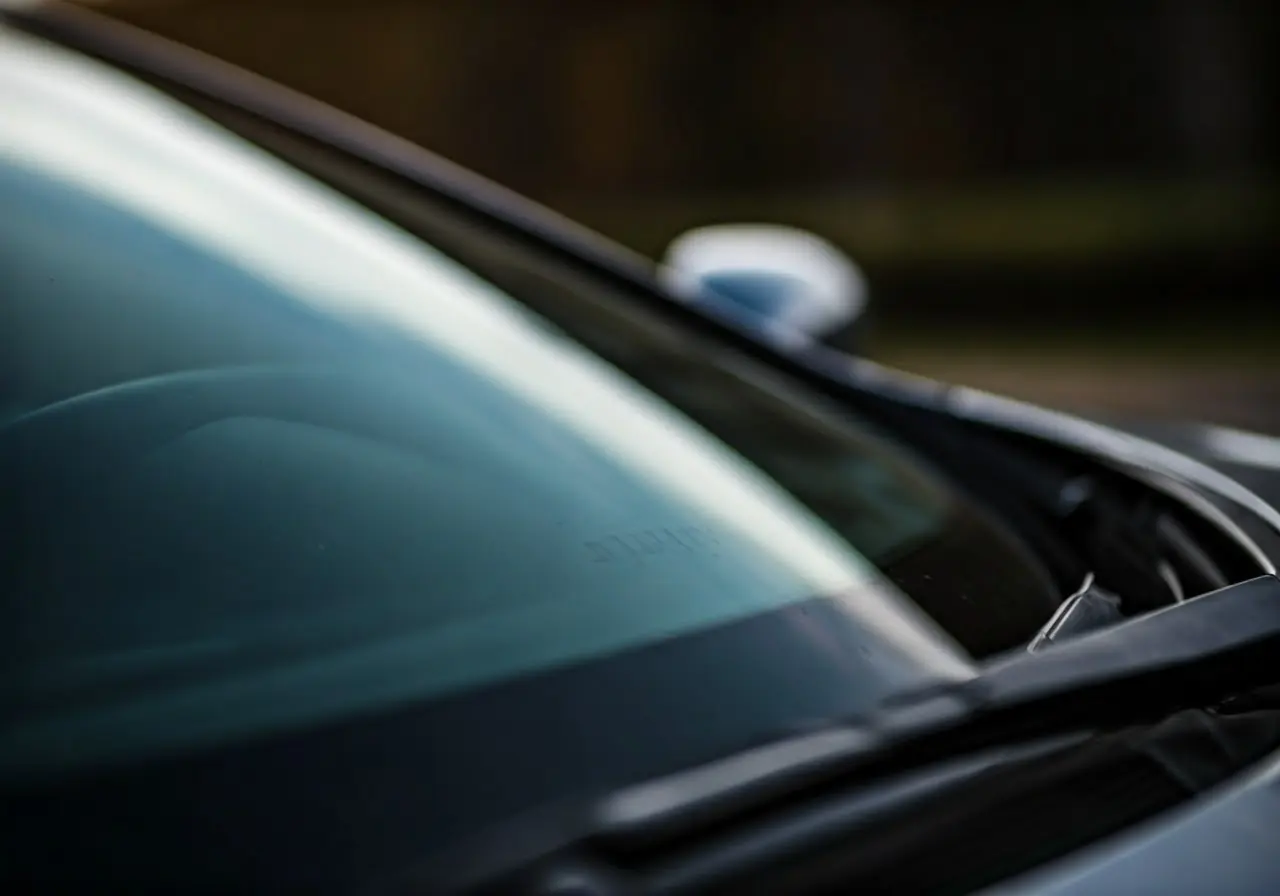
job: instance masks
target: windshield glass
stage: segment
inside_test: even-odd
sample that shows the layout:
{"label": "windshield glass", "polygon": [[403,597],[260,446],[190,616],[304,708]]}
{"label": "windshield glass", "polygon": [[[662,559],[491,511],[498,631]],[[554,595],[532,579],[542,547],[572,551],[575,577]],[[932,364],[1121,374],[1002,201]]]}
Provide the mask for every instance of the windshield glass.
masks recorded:
{"label": "windshield glass", "polygon": [[[360,879],[476,826],[551,797],[676,768],[824,716],[858,714],[895,691],[970,673],[964,654],[886,574],[903,558],[946,544],[960,512],[956,495],[875,436],[807,414],[762,388],[727,393],[695,353],[644,385],[619,369],[642,335],[624,336],[612,360],[405,232],[159,93],[97,63],[0,31],[0,260],[5,292],[0,308],[0,524],[10,544],[0,563],[4,615],[0,777],[30,800],[15,853],[55,874],[69,825],[88,828],[78,866],[164,879],[159,867],[220,882]],[[196,851],[191,829],[243,831],[238,842]]]}

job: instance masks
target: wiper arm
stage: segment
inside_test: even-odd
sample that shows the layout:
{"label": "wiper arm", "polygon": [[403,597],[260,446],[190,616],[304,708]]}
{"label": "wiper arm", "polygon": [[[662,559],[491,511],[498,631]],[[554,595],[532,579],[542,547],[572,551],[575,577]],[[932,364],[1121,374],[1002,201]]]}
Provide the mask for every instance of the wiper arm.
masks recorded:
{"label": "wiper arm", "polygon": [[1080,588],[1066,599],[1028,644],[1027,651],[1034,652],[1092,630],[1117,624],[1124,619],[1120,598],[1097,587],[1094,574],[1090,572]]}
{"label": "wiper arm", "polygon": [[518,826],[518,833],[486,844],[475,854],[448,856],[392,893],[555,893],[555,881],[576,883],[564,893],[602,894],[648,892],[621,885],[627,875],[611,871],[645,856],[661,858],[747,817],[760,818],[772,811],[793,811],[808,798],[989,749],[1069,733],[1160,719],[1177,710],[1214,705],[1237,694],[1280,680],[1280,579],[1266,575],[1034,652],[1020,653],[988,665],[973,679],[896,699],[877,716],[860,724],[842,724],[754,749],[700,767],[622,789],[586,806],[572,807]]}

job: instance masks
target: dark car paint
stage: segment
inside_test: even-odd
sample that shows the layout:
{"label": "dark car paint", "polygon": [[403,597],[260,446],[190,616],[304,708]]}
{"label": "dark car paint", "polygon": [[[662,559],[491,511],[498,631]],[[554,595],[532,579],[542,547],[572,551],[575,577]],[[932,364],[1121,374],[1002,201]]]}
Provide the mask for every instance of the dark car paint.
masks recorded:
{"label": "dark car paint", "polygon": [[[1257,545],[1260,562],[1273,568],[1280,551],[1280,470],[1225,460],[1208,449],[1204,426],[1132,425],[1127,432],[998,398],[899,375],[869,362],[854,362],[817,347],[784,352],[755,340],[750,332],[669,301],[644,260],[418,148],[320,104],[170,44],[70,7],[48,4],[13,3],[0,12],[10,24],[131,69],[220,98],[387,169],[486,224],[531,241],[595,271],[690,326],[713,333],[829,392],[852,391],[886,400],[936,409],[980,424],[1069,447],[1152,479],[1152,484],[1192,503],[1209,502],[1223,526]],[[1205,892],[1270,893],[1280,889],[1280,863],[1275,854],[1276,830],[1280,828],[1280,761],[1280,756],[1217,794],[1082,852],[996,890],[1062,893]]]}
{"label": "dark car paint", "polygon": [[[1248,433],[1242,433],[1206,424],[1159,421],[1122,424],[1123,428],[1137,435],[1160,443],[1203,462],[1237,481],[1274,506],[1280,506],[1280,437]],[[1241,435],[1266,451],[1266,457],[1251,458],[1247,463],[1242,458],[1223,451],[1215,442],[1215,435]]]}
{"label": "dark car paint", "polygon": [[[1280,438],[1260,434],[1244,433],[1208,424],[1172,421],[1125,421],[1114,423],[1116,428],[1195,460],[1241,486],[1272,508],[1280,507]],[[1211,489],[1199,491],[1201,496],[1230,518],[1272,559],[1280,558],[1280,532],[1253,511]],[[1223,435],[1244,437],[1267,452],[1266,457],[1249,458],[1249,463],[1223,450],[1216,440]]]}
{"label": "dark car paint", "polygon": [[1280,818],[1280,757],[1274,757],[1240,781],[1225,786],[1217,793],[1052,864],[1039,871],[987,890],[994,894],[1035,892],[1063,896],[1092,896],[1096,894],[1232,894],[1236,896],[1268,896],[1277,892],[1280,869],[1276,849]]}

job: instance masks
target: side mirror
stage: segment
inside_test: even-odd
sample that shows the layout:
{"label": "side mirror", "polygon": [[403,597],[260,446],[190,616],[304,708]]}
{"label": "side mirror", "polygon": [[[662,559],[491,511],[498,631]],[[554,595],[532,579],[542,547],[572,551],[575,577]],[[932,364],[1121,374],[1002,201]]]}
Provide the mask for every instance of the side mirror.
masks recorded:
{"label": "side mirror", "polygon": [[829,242],[813,234],[786,226],[730,224],[704,227],[686,232],[671,243],[662,261],[661,274],[666,286],[684,301],[704,304],[782,340],[822,340],[860,321],[868,300],[865,278],[855,262]]}

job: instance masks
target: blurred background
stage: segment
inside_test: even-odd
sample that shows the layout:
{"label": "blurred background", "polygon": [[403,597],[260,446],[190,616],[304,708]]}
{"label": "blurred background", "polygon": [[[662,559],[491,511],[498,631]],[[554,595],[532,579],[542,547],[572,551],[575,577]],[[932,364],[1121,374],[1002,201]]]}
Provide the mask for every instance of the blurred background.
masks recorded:
{"label": "blurred background", "polygon": [[1181,416],[1280,433],[1280,65],[1280,4],[1272,0],[969,0],[789,0],[785,3],[691,0],[96,0],[99,9],[281,81],[407,137],[655,257],[687,227],[726,221],[767,221],[804,227],[827,237],[858,261],[871,284],[874,325],[867,355],[920,373],[1105,417]]}

